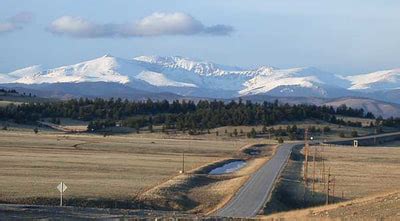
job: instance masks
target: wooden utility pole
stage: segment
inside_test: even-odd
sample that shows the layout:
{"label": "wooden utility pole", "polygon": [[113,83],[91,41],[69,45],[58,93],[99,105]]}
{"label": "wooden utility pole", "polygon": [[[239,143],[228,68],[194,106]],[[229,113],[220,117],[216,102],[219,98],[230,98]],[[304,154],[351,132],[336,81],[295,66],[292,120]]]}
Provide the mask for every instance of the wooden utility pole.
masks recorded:
{"label": "wooden utility pole", "polygon": [[185,154],[183,151],[182,156],[182,173],[185,173]]}
{"label": "wooden utility pole", "polygon": [[306,127],[305,132],[304,138],[305,140],[305,145],[304,152],[305,156],[304,169],[304,178],[305,186],[308,186],[308,179],[307,181],[308,177],[308,151],[309,147],[308,138],[308,130]]}
{"label": "wooden utility pole", "polygon": [[304,189],[303,202],[305,207],[306,200],[306,196],[308,184],[308,151],[309,147],[308,140],[308,130],[306,127],[304,137],[305,141],[304,152],[305,158],[304,167],[303,172],[304,170],[304,178],[303,176],[304,182]]}
{"label": "wooden utility pole", "polygon": [[330,170],[330,166],[328,169],[328,175],[326,185],[327,185],[326,192],[326,205],[330,204],[329,203],[330,186],[330,176],[331,178]]}
{"label": "wooden utility pole", "polygon": [[316,170],[316,161],[317,149],[315,146],[314,150],[313,159],[313,178],[312,189],[312,193],[314,196],[315,188],[315,184],[316,174],[315,176]]}
{"label": "wooden utility pole", "polygon": [[332,202],[335,203],[335,186],[336,180],[334,175],[332,181],[333,182],[332,193]]}
{"label": "wooden utility pole", "polygon": [[322,174],[321,179],[322,177],[322,181],[325,185],[325,165],[323,157],[322,159]]}

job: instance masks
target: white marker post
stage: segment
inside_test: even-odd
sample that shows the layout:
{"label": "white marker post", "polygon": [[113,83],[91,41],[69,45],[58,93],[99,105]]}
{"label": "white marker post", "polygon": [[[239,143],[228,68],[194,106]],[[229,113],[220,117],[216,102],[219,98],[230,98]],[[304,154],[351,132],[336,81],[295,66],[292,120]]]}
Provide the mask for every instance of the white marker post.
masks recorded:
{"label": "white marker post", "polygon": [[57,187],[57,188],[60,192],[60,205],[62,208],[63,204],[63,191],[64,193],[67,188],[67,187],[62,181]]}

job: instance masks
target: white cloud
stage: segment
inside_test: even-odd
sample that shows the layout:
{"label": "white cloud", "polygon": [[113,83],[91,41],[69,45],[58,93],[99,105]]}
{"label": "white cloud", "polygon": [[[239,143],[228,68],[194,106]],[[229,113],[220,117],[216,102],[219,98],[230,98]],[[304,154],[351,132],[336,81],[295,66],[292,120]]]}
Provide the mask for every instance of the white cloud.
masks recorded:
{"label": "white cloud", "polygon": [[0,33],[4,33],[13,31],[18,29],[20,28],[15,25],[15,24],[8,22],[0,22]]}
{"label": "white cloud", "polygon": [[90,38],[107,37],[139,37],[150,36],[173,35],[193,35],[197,34],[218,35],[229,35],[233,30],[232,26],[222,25],[206,26],[204,25],[189,14],[179,12],[173,13],[161,13],[157,12],[145,17],[135,22],[120,24],[97,24],[80,17],[64,16],[53,21],[48,28],[49,31],[55,34],[71,36],[72,37]]}
{"label": "white cloud", "polygon": [[31,22],[33,18],[33,14],[29,12],[21,12],[9,18],[6,21],[2,22],[0,22],[0,34],[15,31],[23,28],[23,26]]}

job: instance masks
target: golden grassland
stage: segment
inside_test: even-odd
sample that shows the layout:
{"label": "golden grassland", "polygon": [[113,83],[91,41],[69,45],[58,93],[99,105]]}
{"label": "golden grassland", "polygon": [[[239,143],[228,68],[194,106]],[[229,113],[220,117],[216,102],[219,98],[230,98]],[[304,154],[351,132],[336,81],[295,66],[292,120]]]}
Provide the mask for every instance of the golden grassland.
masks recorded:
{"label": "golden grassland", "polygon": [[91,134],[65,134],[48,131],[41,131],[37,134],[26,131],[0,131],[0,202],[30,202],[37,198],[57,198],[59,194],[55,186],[62,181],[69,187],[65,194],[65,198],[96,198],[129,199],[154,186],[177,175],[182,168],[182,153],[185,152],[185,168],[189,170],[225,157],[235,152],[243,145],[245,141],[239,141],[172,139],[165,139],[147,138],[146,134],[115,136],[109,136],[105,137]]}

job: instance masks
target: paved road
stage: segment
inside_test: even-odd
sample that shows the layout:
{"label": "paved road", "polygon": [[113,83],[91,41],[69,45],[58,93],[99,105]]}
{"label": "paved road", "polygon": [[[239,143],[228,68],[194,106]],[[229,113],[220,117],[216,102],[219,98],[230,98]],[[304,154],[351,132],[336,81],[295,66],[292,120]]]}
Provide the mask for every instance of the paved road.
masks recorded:
{"label": "paved road", "polygon": [[289,144],[283,144],[279,146],[275,155],[255,173],[250,178],[241,188],[237,194],[222,208],[215,213],[214,216],[227,217],[251,217],[256,216],[267,200],[269,198],[275,184],[275,182],[284,168],[289,157],[293,147],[302,143],[291,143]]}

